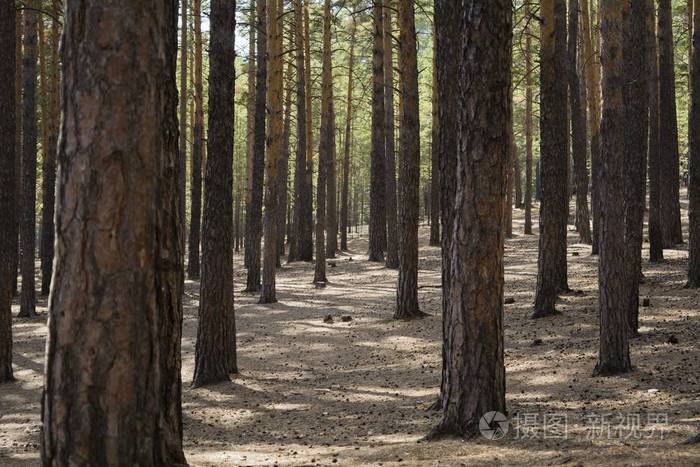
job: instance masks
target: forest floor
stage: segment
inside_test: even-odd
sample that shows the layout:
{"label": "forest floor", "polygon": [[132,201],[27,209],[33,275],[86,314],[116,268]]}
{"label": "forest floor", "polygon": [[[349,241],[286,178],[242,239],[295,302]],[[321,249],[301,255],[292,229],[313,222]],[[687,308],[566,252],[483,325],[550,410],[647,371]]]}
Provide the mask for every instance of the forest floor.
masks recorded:
{"label": "forest floor", "polygon": [[[241,256],[236,254],[236,303],[240,373],[230,382],[204,389],[191,389],[199,284],[187,281],[183,349],[183,382],[184,449],[192,465],[492,465],[700,465],[700,447],[680,444],[700,429],[700,292],[684,289],[688,248],[666,251],[667,262],[657,266],[644,262],[645,281],[640,296],[651,303],[640,311],[641,336],[630,343],[634,372],[617,378],[592,377],[598,346],[596,260],[570,227],[568,252],[571,293],[562,297],[558,305],[561,315],[535,321],[531,319],[537,268],[537,236],[522,236],[523,211],[515,210],[515,238],[507,240],[505,270],[507,304],[505,308],[505,356],[510,430],[504,439],[450,440],[428,443],[420,439],[438,422],[439,413],[427,410],[438,395],[441,368],[440,249],[427,246],[427,226],[421,226],[419,297],[426,319],[408,322],[392,321],[397,272],[366,261],[366,238],[354,235],[350,241],[351,253],[341,255],[328,270],[329,286],[320,290],[312,287],[312,264],[284,265],[277,278],[279,304],[259,305],[256,298],[241,293],[245,280]],[[0,386],[0,465],[35,465],[39,463],[40,400],[46,327],[43,319],[14,321],[16,384]],[[323,322],[326,315],[333,316],[333,323]]]}

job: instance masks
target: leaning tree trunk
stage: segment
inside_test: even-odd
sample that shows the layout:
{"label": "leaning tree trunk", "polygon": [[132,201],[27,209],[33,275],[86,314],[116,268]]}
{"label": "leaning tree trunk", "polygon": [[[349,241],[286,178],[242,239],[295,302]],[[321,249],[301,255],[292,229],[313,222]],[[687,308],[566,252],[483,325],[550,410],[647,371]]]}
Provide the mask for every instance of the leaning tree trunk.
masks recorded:
{"label": "leaning tree trunk", "polygon": [[669,248],[683,242],[682,229],[680,214],[680,174],[678,144],[678,132],[676,108],[675,74],[671,0],[659,0],[658,8],[659,72],[659,108],[660,192],[661,224],[664,247]]}
{"label": "leaning tree trunk", "polygon": [[656,23],[653,7],[647,23],[647,33],[652,39],[649,50],[649,116],[650,120],[649,125],[648,157],[649,199],[648,232],[650,246],[649,250],[650,262],[655,263],[662,262],[664,258],[663,249],[663,234],[661,224],[660,163],[659,130],[659,81],[658,58],[658,42],[656,38]]}
{"label": "leaning tree trunk", "polygon": [[540,113],[541,141],[540,139],[542,198],[540,213],[540,232],[537,286],[533,318],[543,317],[556,313],[555,304],[558,293],[567,288],[562,282],[562,276],[566,278],[566,270],[562,270],[562,265],[566,260],[566,206],[568,202],[567,185],[567,175],[568,153],[566,149],[567,141],[567,88],[566,81],[559,78],[565,76],[566,40],[566,0],[542,0],[540,13],[542,20],[541,28]]}
{"label": "leaning tree trunk", "polygon": [[624,28],[623,45],[623,73],[627,83],[623,88],[624,110],[626,114],[624,130],[625,146],[624,175],[625,263],[625,290],[628,296],[627,309],[629,317],[629,329],[632,336],[638,335],[639,296],[639,285],[642,272],[642,256],[644,213],[646,205],[646,159],[648,147],[649,121],[649,95],[648,72],[649,48],[652,38],[647,29],[647,23],[652,10],[647,0],[631,2],[630,12]]}
{"label": "leaning tree trunk", "polygon": [[193,140],[191,158],[191,185],[190,189],[191,201],[191,214],[189,236],[188,277],[194,281],[200,278],[200,255],[202,184],[202,163],[204,136],[203,89],[201,13],[201,0],[193,0],[194,44],[194,114]]}
{"label": "leaning tree trunk", "polygon": [[266,154],[265,167],[265,220],[264,225],[265,233],[262,287],[260,299],[260,303],[276,303],[276,270],[279,257],[277,244],[278,240],[278,231],[277,212],[279,208],[278,185],[278,165],[283,151],[283,82],[282,17],[279,8],[278,0],[267,0],[267,6],[267,60],[269,71],[266,108],[269,115],[267,122]]}
{"label": "leaning tree trunk", "polygon": [[399,264],[398,250],[399,238],[397,212],[397,187],[395,151],[394,120],[393,46],[392,29],[392,18],[391,13],[393,6],[391,0],[385,0],[383,11],[383,30],[384,91],[384,106],[385,170],[386,179],[385,190],[386,195],[385,202],[385,215],[387,223],[386,266],[393,269],[398,268]]}
{"label": "leaning tree trunk", "polygon": [[257,0],[257,37],[256,82],[253,162],[250,204],[246,209],[246,255],[248,259],[247,268],[246,291],[254,293],[260,291],[260,281],[262,222],[263,184],[265,159],[266,131],[266,105],[268,65],[267,60],[267,9],[266,0]]}
{"label": "leaning tree trunk", "polygon": [[[179,218],[177,92],[176,80],[177,2],[160,2],[84,0],[66,2],[65,29],[62,43],[63,113],[66,124],[61,126],[57,199],[55,273],[50,297],[45,382],[42,409],[42,465],[77,465],[183,465],[180,366],[183,268],[181,222]],[[110,20],[119,25],[105,36],[105,26]],[[112,68],[104,63],[121,64]]]}
{"label": "leaning tree trunk", "polygon": [[700,288],[700,78],[700,0],[693,0],[692,56],[691,67],[692,74],[691,87],[691,107],[689,127],[689,140],[690,144],[689,161],[689,258],[688,287]]}
{"label": "leaning tree trunk", "polygon": [[232,230],[233,226],[233,188],[234,82],[233,70],[235,56],[234,37],[235,5],[229,0],[213,0],[210,15],[211,27],[209,53],[209,114],[204,197],[203,225],[202,274],[200,289],[199,321],[195,353],[195,366],[193,386],[197,387],[229,380],[228,374],[236,371],[235,350],[236,345],[234,311]]}
{"label": "leaning tree trunk", "polygon": [[[15,132],[16,128],[15,105],[15,90],[13,86],[5,85],[0,87],[0,212],[4,218],[0,226],[0,383],[14,381],[12,366],[12,318],[11,311],[13,288],[13,276],[16,276],[16,266],[13,260],[17,249],[16,172],[15,161],[18,156],[15,151]],[[1,0],[0,5],[0,82],[13,84],[16,70],[15,45],[15,0]]]}
{"label": "leaning tree trunk", "polygon": [[423,316],[418,304],[418,239],[420,172],[420,136],[417,50],[414,5],[414,0],[402,0],[399,4],[398,12],[400,31],[400,39],[399,68],[401,72],[401,87],[402,105],[400,133],[399,217],[399,274],[397,292],[397,307],[394,315],[394,319],[410,319]]}
{"label": "leaning tree trunk", "polygon": [[625,243],[625,200],[624,196],[625,164],[625,126],[630,123],[627,118],[624,98],[625,54],[630,52],[624,49],[625,19],[631,10],[628,3],[608,0],[601,3],[601,21],[603,80],[603,111],[601,127],[601,167],[600,180],[601,206],[599,277],[599,291],[600,341],[598,362],[595,369],[595,374],[608,375],[628,372],[631,368],[628,342],[629,318],[626,305],[629,299],[626,292]]}
{"label": "leaning tree trunk", "polygon": [[460,98],[472,111],[461,109],[452,117],[457,120],[458,154],[455,201],[452,208],[456,225],[452,232],[451,252],[453,259],[445,327],[445,368],[443,376],[442,417],[430,436],[459,435],[473,438],[479,434],[479,420],[490,411],[506,413],[503,329],[504,245],[503,223],[510,141],[509,121],[511,108],[509,104],[511,80],[512,9],[510,0],[472,0],[473,7],[460,12],[462,23],[461,37],[451,37],[464,52],[459,59],[459,73],[449,78],[460,82]]}
{"label": "leaning tree trunk", "polygon": [[356,39],[356,29],[355,18],[351,15],[349,31],[350,37],[350,46],[348,62],[348,77],[347,100],[344,143],[343,156],[343,176],[341,202],[341,251],[348,251],[347,235],[349,226],[348,220],[349,200],[349,182],[351,142],[351,138],[353,114],[353,106],[354,62],[354,55]]}
{"label": "leaning tree trunk", "polygon": [[[36,317],[35,268],[36,228],[35,222],[36,212],[36,178],[37,156],[37,122],[36,99],[37,50],[38,12],[28,8],[24,13],[24,34],[23,79],[22,183],[22,215],[20,223],[20,265],[22,280],[22,287],[19,317]],[[36,6],[33,2],[29,6]]]}
{"label": "leaning tree trunk", "polygon": [[588,187],[589,181],[587,167],[587,136],[585,104],[581,98],[581,89],[578,71],[579,13],[578,0],[569,0],[568,62],[569,102],[571,112],[572,150],[574,169],[574,178],[576,194],[576,225],[578,229],[580,243],[592,244],[588,204]]}
{"label": "leaning tree trunk", "polygon": [[372,89],[371,146],[370,193],[369,238],[369,261],[378,262],[384,261],[383,247],[385,243],[386,234],[385,213],[385,152],[384,121],[385,117],[384,106],[384,75],[383,70],[384,66],[382,4],[378,1],[374,1],[373,12],[373,23],[374,27],[373,38],[373,56],[372,65],[373,85]]}

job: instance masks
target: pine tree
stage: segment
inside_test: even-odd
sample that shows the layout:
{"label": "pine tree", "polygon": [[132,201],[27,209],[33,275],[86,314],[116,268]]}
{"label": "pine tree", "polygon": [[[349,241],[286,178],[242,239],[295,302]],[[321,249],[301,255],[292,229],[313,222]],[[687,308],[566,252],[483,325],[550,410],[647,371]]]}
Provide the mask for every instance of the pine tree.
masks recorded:
{"label": "pine tree", "polygon": [[[386,195],[385,200],[386,232],[387,236],[386,253],[386,267],[391,268],[399,268],[398,248],[400,240],[399,238],[397,212],[397,188],[395,146],[394,115],[393,50],[392,25],[392,17],[391,13],[393,6],[391,0],[384,0],[383,17],[383,28],[384,94],[384,129],[385,173],[386,177],[385,188]],[[418,109],[416,100],[416,116]]]}
{"label": "pine tree", "polygon": [[689,256],[688,287],[700,288],[700,0],[693,0],[692,38],[691,83],[691,107],[689,127],[689,140],[690,144],[689,163]]}

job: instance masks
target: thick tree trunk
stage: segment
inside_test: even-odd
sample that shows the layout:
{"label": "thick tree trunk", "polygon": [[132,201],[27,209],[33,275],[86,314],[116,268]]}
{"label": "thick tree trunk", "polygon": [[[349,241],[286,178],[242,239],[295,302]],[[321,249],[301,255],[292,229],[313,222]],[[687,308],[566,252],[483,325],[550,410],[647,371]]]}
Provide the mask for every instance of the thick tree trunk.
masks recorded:
{"label": "thick tree trunk", "polygon": [[568,195],[567,190],[567,166],[568,162],[567,139],[567,83],[560,78],[565,75],[566,43],[566,0],[542,0],[540,14],[542,19],[541,32],[540,106],[541,150],[541,166],[542,200],[540,212],[540,232],[537,286],[533,318],[543,317],[556,313],[555,304],[558,293],[566,289],[566,268],[561,266],[566,264],[566,233]]}
{"label": "thick tree trunk", "polygon": [[627,310],[628,296],[626,292],[625,243],[625,126],[630,124],[625,114],[624,86],[625,68],[625,21],[630,10],[629,4],[608,0],[601,3],[601,21],[603,80],[603,112],[601,126],[601,176],[600,180],[601,206],[599,280],[600,346],[598,362],[595,369],[595,374],[604,375],[623,373],[631,370],[628,339],[629,317]]}
{"label": "thick tree trunk", "polygon": [[42,464],[46,466],[82,465],[185,465],[182,443],[180,361],[183,268],[181,221],[179,217],[177,91],[176,82],[177,2],[67,1],[62,51],[64,121],[76,123],[62,125],[58,161],[56,268],[50,295],[45,386],[42,409]]}
{"label": "thick tree trunk", "polygon": [[374,0],[373,13],[373,49],[372,72],[373,77],[372,100],[372,119],[370,185],[369,247],[369,261],[378,262],[384,261],[383,247],[386,243],[385,200],[386,193],[385,186],[385,146],[384,75],[383,12],[381,1]]}
{"label": "thick tree trunk", "polygon": [[398,258],[399,274],[397,292],[397,307],[393,319],[411,319],[423,316],[418,304],[418,233],[419,211],[420,169],[420,136],[417,50],[414,5],[414,0],[402,0],[398,6],[398,12],[400,31],[400,40],[399,67],[401,74],[401,91],[403,110],[401,114],[400,139],[399,212],[399,245]]}
{"label": "thick tree trunk", "polygon": [[639,295],[639,284],[642,273],[642,255],[644,215],[646,203],[646,169],[649,127],[649,93],[648,74],[649,46],[653,37],[647,31],[647,24],[651,11],[648,0],[631,2],[630,11],[624,26],[623,71],[626,82],[623,88],[623,97],[626,115],[624,128],[625,150],[624,168],[625,230],[625,284],[624,289],[628,295],[627,309],[629,316],[630,335],[638,335]]}
{"label": "thick tree trunk", "polygon": [[326,285],[325,229],[327,202],[326,193],[329,187],[326,179],[329,169],[329,161],[332,156],[334,141],[335,119],[333,113],[332,71],[331,56],[331,19],[330,0],[325,0],[323,12],[323,41],[322,64],[322,90],[321,129],[319,144],[319,165],[317,186],[315,238],[316,257],[313,283],[320,287]]}
{"label": "thick tree trunk", "polygon": [[23,68],[23,91],[22,172],[22,215],[20,223],[20,265],[22,280],[22,288],[19,317],[36,317],[35,268],[36,230],[36,188],[37,142],[36,83],[37,71],[37,48],[38,14],[35,10],[27,9],[24,13],[24,43]]}
{"label": "thick tree trunk", "polygon": [[581,89],[578,70],[579,14],[578,0],[569,0],[568,49],[569,104],[571,111],[572,151],[574,170],[574,182],[576,194],[576,225],[578,229],[580,243],[592,244],[588,203],[588,189],[589,181],[587,165],[587,134],[585,105],[581,98]]}
{"label": "thick tree trunk", "polygon": [[191,199],[191,205],[189,237],[188,277],[193,280],[199,279],[200,271],[201,210],[202,194],[202,162],[204,138],[203,90],[201,13],[201,0],[193,0],[194,41],[194,101],[195,105],[194,114],[193,140],[191,158],[191,185],[190,189]]}
{"label": "thick tree trunk", "polygon": [[19,223],[22,217],[21,212],[23,194],[22,191],[22,172],[21,167],[22,153],[22,111],[23,105],[22,90],[23,82],[22,78],[23,64],[22,42],[23,28],[23,17],[21,9],[16,9],[15,18],[15,114],[16,121],[15,138],[15,168],[16,180],[15,178],[16,221],[18,225],[15,231],[16,238],[15,239],[16,247],[12,259],[14,273],[12,282],[13,296],[19,295],[18,286],[18,272],[20,255],[19,240],[20,232]]}
{"label": "thick tree trunk", "polygon": [[[13,260],[17,252],[16,169],[15,135],[16,125],[15,90],[13,86],[5,85],[0,87],[0,211],[4,219],[0,226],[0,383],[14,381],[12,365],[12,319],[11,310],[13,290],[13,278],[16,274],[16,266]],[[16,45],[15,0],[1,0],[0,5],[0,83],[14,83],[17,64],[15,60]]]}
{"label": "thick tree trunk", "polygon": [[660,191],[661,224],[664,247],[671,248],[678,244],[683,242],[680,214],[680,173],[678,143],[678,127],[677,123],[674,58],[671,0],[659,0],[658,15],[659,65],[659,109]]}
{"label": "thick tree trunk", "polygon": [[394,3],[390,0],[384,0],[383,17],[383,32],[384,89],[385,161],[386,189],[385,210],[387,239],[386,248],[386,267],[394,269],[399,267],[399,238],[397,212],[397,187],[394,126],[394,95],[392,19],[391,13]]}
{"label": "thick tree trunk", "polygon": [[691,83],[691,107],[689,127],[689,141],[690,145],[689,160],[689,258],[688,287],[700,288],[700,78],[700,0],[693,0],[692,56],[691,65],[692,78]]}
{"label": "thick tree trunk", "polygon": [[[529,235],[533,234],[532,227],[532,214],[533,150],[533,82],[532,48],[531,29],[529,26],[525,33],[526,37],[525,54],[525,80],[526,92],[525,127],[526,151],[525,186],[525,197],[524,234]],[[526,8],[526,14],[529,18],[532,13],[528,5]]]}
{"label": "thick tree trunk", "polygon": [[229,0],[212,0],[210,18],[211,26],[209,52],[209,82],[207,158],[204,185],[202,272],[200,291],[199,322],[195,352],[195,369],[192,385],[197,387],[229,380],[228,374],[236,371],[234,311],[232,231],[233,224],[232,211],[234,111],[233,106],[234,94],[234,37],[235,5]]}
{"label": "thick tree trunk", "polygon": [[508,124],[510,117],[509,93],[511,85],[512,8],[510,0],[473,0],[473,7],[461,11],[462,35],[452,38],[464,52],[459,61],[459,74],[450,78],[460,82],[460,101],[468,104],[451,117],[458,121],[458,154],[455,201],[452,209],[456,225],[452,232],[451,253],[453,257],[444,337],[446,366],[443,375],[442,417],[430,437],[447,435],[476,436],[479,432],[479,420],[490,411],[506,412],[503,330],[503,220],[509,148],[511,144]]}
{"label": "thick tree trunk", "polygon": [[663,261],[664,257],[663,250],[663,238],[661,212],[661,177],[660,173],[661,161],[659,134],[659,75],[658,46],[654,8],[651,13],[647,25],[647,34],[653,38],[650,45],[649,52],[649,112],[650,120],[648,150],[649,206],[648,229],[650,248],[650,262],[657,263]]}
{"label": "thick tree trunk", "polygon": [[278,248],[278,234],[279,184],[278,180],[279,161],[282,157],[283,143],[283,82],[282,17],[279,8],[278,0],[267,0],[267,50],[269,73],[267,85],[267,111],[269,115],[267,122],[266,154],[265,167],[265,220],[264,225],[265,233],[262,287],[260,299],[260,303],[276,303],[276,270],[279,257]]}
{"label": "thick tree trunk", "polygon": [[353,105],[354,63],[354,55],[356,39],[356,29],[355,18],[351,15],[349,28],[350,40],[350,48],[348,62],[348,77],[347,100],[345,128],[344,148],[343,153],[343,176],[341,202],[341,244],[340,248],[343,252],[348,250],[347,236],[349,228],[348,216],[349,204],[349,182],[352,122],[353,118]]}

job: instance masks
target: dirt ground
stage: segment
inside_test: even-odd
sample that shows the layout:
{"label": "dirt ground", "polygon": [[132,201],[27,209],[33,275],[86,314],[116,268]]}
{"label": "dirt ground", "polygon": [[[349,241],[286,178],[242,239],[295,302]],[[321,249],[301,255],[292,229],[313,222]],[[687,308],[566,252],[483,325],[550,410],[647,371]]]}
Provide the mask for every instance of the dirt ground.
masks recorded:
{"label": "dirt ground", "polygon": [[[255,297],[241,293],[245,281],[241,255],[236,255],[236,302],[240,374],[227,383],[204,389],[190,390],[197,320],[198,283],[187,282],[183,346],[184,448],[191,465],[606,465],[700,465],[700,447],[680,444],[700,429],[700,292],[684,289],[687,248],[666,252],[667,262],[656,266],[645,261],[642,298],[648,298],[651,305],[641,309],[641,336],[630,343],[634,372],[621,377],[606,378],[592,377],[598,343],[596,258],[589,255],[590,247],[577,243],[576,232],[569,231],[569,270],[572,293],[561,298],[558,306],[563,314],[537,321],[529,319],[536,282],[537,236],[522,236],[523,212],[515,210],[515,237],[506,244],[506,299],[505,334],[509,431],[503,439],[450,440],[428,443],[420,440],[437,421],[439,414],[426,409],[437,397],[440,380],[441,356],[439,249],[427,246],[427,226],[421,228],[419,293],[421,308],[431,316],[414,322],[393,322],[396,272],[366,261],[366,237],[352,235],[351,253],[340,256],[328,270],[329,287],[316,290],[311,284],[314,268],[309,264],[285,265],[278,273],[278,304],[258,305]],[[0,465],[36,465],[39,461],[40,400],[46,327],[42,319],[14,321],[16,384],[0,386]],[[323,322],[330,313],[333,323]]]}

